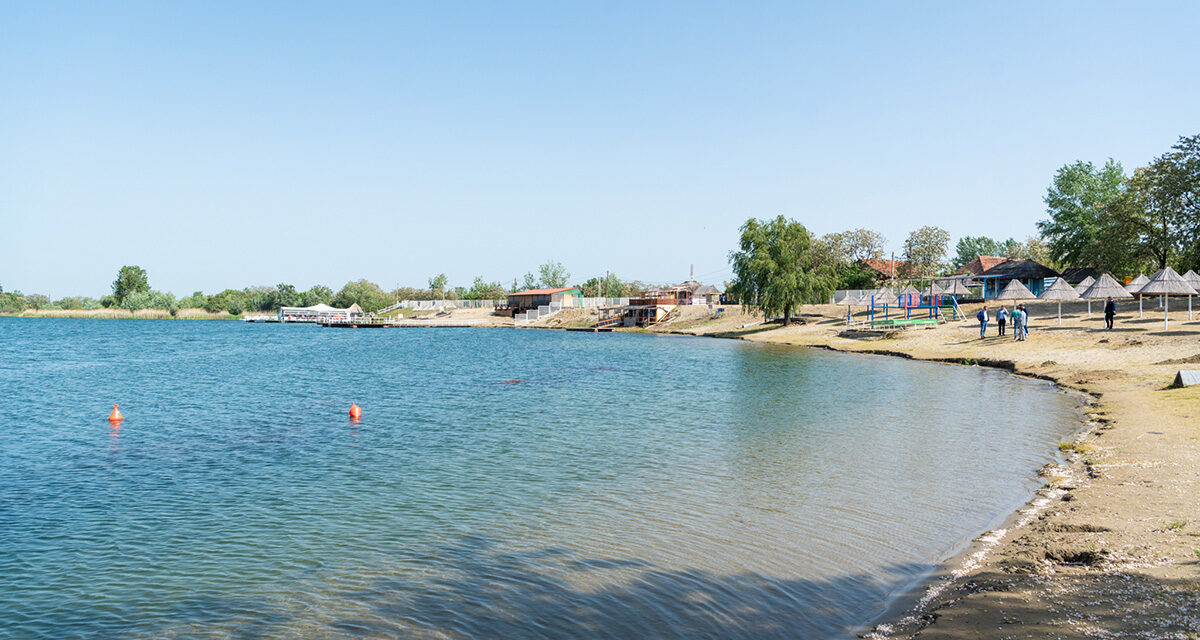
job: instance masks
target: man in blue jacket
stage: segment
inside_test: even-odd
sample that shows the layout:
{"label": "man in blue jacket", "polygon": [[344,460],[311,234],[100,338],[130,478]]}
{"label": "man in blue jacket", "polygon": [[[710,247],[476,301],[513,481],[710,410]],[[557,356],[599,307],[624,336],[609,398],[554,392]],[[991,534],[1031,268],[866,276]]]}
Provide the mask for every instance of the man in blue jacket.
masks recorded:
{"label": "man in blue jacket", "polygon": [[980,324],[980,338],[985,339],[986,330],[989,319],[988,309],[985,304],[977,316]]}

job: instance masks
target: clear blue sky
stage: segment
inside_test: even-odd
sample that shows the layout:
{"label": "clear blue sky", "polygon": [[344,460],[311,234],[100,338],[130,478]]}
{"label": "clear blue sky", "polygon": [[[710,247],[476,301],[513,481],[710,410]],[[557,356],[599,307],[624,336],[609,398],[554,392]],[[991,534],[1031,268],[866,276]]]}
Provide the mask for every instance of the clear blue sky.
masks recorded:
{"label": "clear blue sky", "polygon": [[692,263],[702,280],[721,282],[738,227],[747,217],[786,214],[820,234],[860,226],[879,230],[897,251],[908,231],[929,223],[953,234],[1026,238],[1043,215],[1042,197],[1056,167],[1078,159],[1116,158],[1131,169],[1165,151],[1179,136],[1200,133],[1200,3],[1113,2],[643,3],[470,3],[16,2],[0,3],[0,285],[29,293],[102,295],[123,263],[144,266],[154,287],[178,293],[282,282],[338,286],[363,276],[385,286],[417,285],[443,270],[455,286],[480,275],[506,283],[548,259],[562,260],[578,281],[606,270],[647,281],[681,281]]}

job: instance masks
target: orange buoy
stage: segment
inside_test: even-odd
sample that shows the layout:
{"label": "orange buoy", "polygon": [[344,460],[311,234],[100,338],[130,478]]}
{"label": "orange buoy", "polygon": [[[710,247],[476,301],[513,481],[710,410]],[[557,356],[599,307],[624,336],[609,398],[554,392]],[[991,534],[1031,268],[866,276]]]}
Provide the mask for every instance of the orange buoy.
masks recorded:
{"label": "orange buoy", "polygon": [[114,404],[112,411],[108,417],[108,421],[115,423],[120,422],[124,419],[120,412],[117,404]]}
{"label": "orange buoy", "polygon": [[349,411],[349,416],[353,419],[360,419],[362,413],[361,408],[357,406],[353,401],[352,405]]}

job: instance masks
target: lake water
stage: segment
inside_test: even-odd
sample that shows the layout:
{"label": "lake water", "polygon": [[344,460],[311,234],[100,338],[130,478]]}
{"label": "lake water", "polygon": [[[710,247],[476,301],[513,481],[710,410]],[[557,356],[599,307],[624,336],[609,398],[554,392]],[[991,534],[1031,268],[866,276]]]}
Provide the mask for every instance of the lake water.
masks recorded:
{"label": "lake water", "polygon": [[[882,613],[890,599],[920,583],[941,562],[1029,498],[1056,443],[1079,425],[1074,402],[1050,386],[990,370],[698,338],[489,329],[343,330],[241,323],[0,318],[0,636],[20,638],[834,638]],[[127,419],[117,430],[104,419],[117,401]],[[361,423],[346,416],[352,400],[364,408]]]}

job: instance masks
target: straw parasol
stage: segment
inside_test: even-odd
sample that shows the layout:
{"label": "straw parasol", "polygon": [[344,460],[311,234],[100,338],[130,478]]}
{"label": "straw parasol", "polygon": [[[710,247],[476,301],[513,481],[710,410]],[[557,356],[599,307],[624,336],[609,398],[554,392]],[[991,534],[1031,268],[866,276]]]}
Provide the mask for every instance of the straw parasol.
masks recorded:
{"label": "straw parasol", "polygon": [[1089,287],[1097,280],[1091,276],[1087,276],[1074,287],[1077,292],[1081,295]]}
{"label": "straw parasol", "polygon": [[1116,298],[1131,298],[1134,296],[1129,292],[1114,278],[1110,274],[1105,273],[1082,293],[1081,297],[1088,300],[1089,310],[1089,318],[1091,300],[1111,297]]}
{"label": "straw parasol", "polygon": [[846,296],[836,302],[837,305],[847,306],[847,312],[846,321],[848,325],[851,318],[851,307],[863,304],[863,300],[853,293],[848,292]]}
{"label": "straw parasol", "polygon": [[963,295],[970,295],[970,291],[963,283],[961,279],[955,279],[951,281],[942,293],[947,294],[954,296]]}
{"label": "straw parasol", "polygon": [[998,293],[995,300],[1023,300],[1036,299],[1036,296],[1031,292],[1018,280],[1013,279]]}
{"label": "straw parasol", "polygon": [[1042,300],[1054,300],[1058,302],[1058,324],[1061,325],[1061,304],[1063,300],[1074,300],[1079,298],[1079,293],[1062,278],[1057,278],[1052,285],[1044,290],[1038,298]]}
{"label": "straw parasol", "polygon": [[[1194,270],[1190,270],[1182,276],[1194,290],[1200,291],[1200,274],[1197,274]],[[1192,321],[1192,296],[1189,295],[1188,301],[1189,321]]]}
{"label": "straw parasol", "polygon": [[[1165,267],[1154,274],[1139,291],[1140,294],[1181,295],[1196,295],[1196,290],[1181,276],[1170,267]],[[1169,320],[1167,313],[1169,306],[1169,298],[1165,298],[1164,311],[1164,330],[1169,329]]]}
{"label": "straw parasol", "polygon": [[890,289],[884,288],[874,294],[873,299],[876,304],[888,305],[898,301],[898,297]]}
{"label": "straw parasol", "polygon": [[[1149,280],[1143,273],[1138,276],[1125,285],[1125,289],[1132,294],[1138,294],[1142,286],[1144,286]],[[1138,296],[1139,308],[1139,318],[1144,318],[1142,300],[1140,295]]]}

